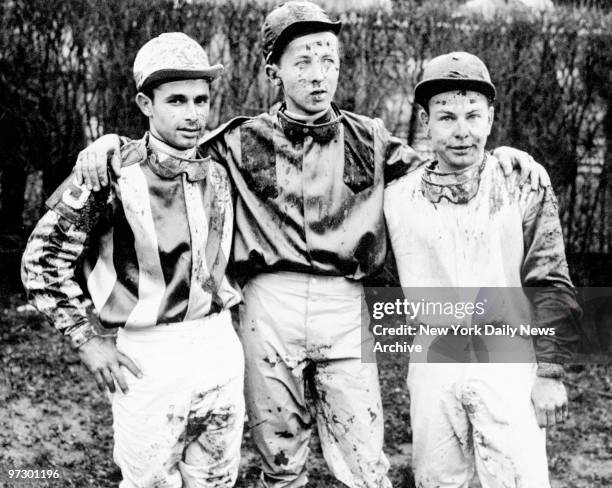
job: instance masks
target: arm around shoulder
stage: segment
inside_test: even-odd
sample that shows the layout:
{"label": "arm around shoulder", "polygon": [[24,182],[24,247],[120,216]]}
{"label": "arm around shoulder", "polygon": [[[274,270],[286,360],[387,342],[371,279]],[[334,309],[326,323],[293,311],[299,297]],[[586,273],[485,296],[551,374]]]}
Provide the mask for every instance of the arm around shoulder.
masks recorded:
{"label": "arm around shoulder", "polygon": [[121,147],[131,140],[126,137],[122,137],[116,134],[106,134],[97,139],[79,153],[75,167],[75,176],[78,184],[84,184],[88,190],[99,191],[101,187],[107,186],[109,182],[108,173],[110,164],[113,172],[118,176],[121,165],[121,157],[120,153]]}
{"label": "arm around shoulder", "polygon": [[500,146],[492,151],[493,155],[497,158],[500,165],[505,175],[508,177],[513,173],[514,168],[518,168],[520,173],[524,175],[531,185],[531,190],[536,190],[541,186],[546,186],[550,185],[550,179],[544,168],[534,160],[534,159],[529,153],[507,146]]}
{"label": "arm around shoulder", "polygon": [[396,180],[402,176],[417,169],[426,162],[421,155],[406,142],[398,137],[391,134],[386,128],[381,119],[375,119],[381,131],[381,135],[383,142],[384,174],[385,185]]}

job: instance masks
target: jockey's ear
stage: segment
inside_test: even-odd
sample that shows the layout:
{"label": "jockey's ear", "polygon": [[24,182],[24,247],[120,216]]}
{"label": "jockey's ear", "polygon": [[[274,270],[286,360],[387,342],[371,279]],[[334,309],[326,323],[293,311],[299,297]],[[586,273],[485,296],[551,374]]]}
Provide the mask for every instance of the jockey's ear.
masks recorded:
{"label": "jockey's ear", "polygon": [[274,85],[278,86],[282,86],[282,81],[278,74],[279,68],[278,64],[274,63],[270,64],[266,64],[265,68],[265,72],[268,78]]}
{"label": "jockey's ear", "polygon": [[429,115],[427,111],[423,108],[419,106],[419,117],[422,124],[426,129],[426,132],[428,137],[430,136],[429,131]]}
{"label": "jockey's ear", "polygon": [[153,112],[152,113],[152,108],[153,102],[150,97],[142,92],[138,92],[135,98],[135,101],[142,113],[147,117],[151,117]]}

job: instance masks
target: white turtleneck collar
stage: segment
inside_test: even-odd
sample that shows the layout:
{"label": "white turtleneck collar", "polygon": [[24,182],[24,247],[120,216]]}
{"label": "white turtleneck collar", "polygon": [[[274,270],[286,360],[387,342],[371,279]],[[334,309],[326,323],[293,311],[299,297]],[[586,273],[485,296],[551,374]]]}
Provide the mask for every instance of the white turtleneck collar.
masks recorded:
{"label": "white turtleneck collar", "polygon": [[170,157],[175,157],[181,159],[192,159],[195,157],[197,150],[197,145],[189,149],[181,150],[173,147],[158,138],[149,131],[149,146],[156,154],[158,160],[162,161]]}
{"label": "white turtleneck collar", "polygon": [[318,113],[311,115],[307,116],[303,115],[299,115],[284,108],[284,113],[291,118],[299,122],[307,124],[313,124],[319,119],[324,116],[330,109],[329,107]]}

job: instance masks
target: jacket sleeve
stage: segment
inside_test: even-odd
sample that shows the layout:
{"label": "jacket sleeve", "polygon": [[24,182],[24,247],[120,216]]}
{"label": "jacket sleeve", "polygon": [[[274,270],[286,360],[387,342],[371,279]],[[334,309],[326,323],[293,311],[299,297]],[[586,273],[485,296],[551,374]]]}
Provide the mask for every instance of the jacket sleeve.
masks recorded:
{"label": "jacket sleeve", "polygon": [[385,185],[410,172],[415,170],[426,162],[413,148],[399,138],[391,134],[386,128],[380,119],[376,119],[382,131],[384,166],[384,177]]}
{"label": "jacket sleeve", "polygon": [[100,199],[108,197],[108,192],[91,193],[75,185],[69,177],[58,189],[47,203],[50,208],[39,221],[29,239],[22,258],[21,277],[30,302],[60,331],[71,338],[73,346],[77,348],[96,335],[109,335],[109,331],[102,326],[90,298],[87,297],[76,278],[84,256],[91,231],[98,222],[104,205],[100,203]]}
{"label": "jacket sleeve", "polygon": [[558,204],[552,188],[549,184],[535,192],[530,192],[523,219],[523,229],[525,256],[521,272],[523,285],[530,296],[534,307],[536,326],[541,327],[554,328],[555,335],[542,335],[534,338],[536,355],[538,363],[538,376],[559,377],[564,373],[561,365],[569,360],[579,337],[581,310],[576,298],[576,292],[571,281],[565,254],[563,235],[558,213]]}

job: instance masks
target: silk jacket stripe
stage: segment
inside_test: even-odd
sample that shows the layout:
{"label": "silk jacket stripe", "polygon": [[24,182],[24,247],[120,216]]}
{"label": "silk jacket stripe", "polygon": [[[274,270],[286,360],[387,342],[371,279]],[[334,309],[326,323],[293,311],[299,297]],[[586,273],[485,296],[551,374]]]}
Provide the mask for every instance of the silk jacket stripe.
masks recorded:
{"label": "silk jacket stripe", "polygon": [[134,246],[139,266],[138,283],[138,302],[127,318],[125,324],[139,326],[155,324],[158,318],[158,311],[166,289],[166,285],[161,266],[157,234],[150,200],[149,185],[140,165],[133,165],[123,168],[119,180],[119,189],[122,199],[125,214],[132,230],[137,237],[134,242]]}

